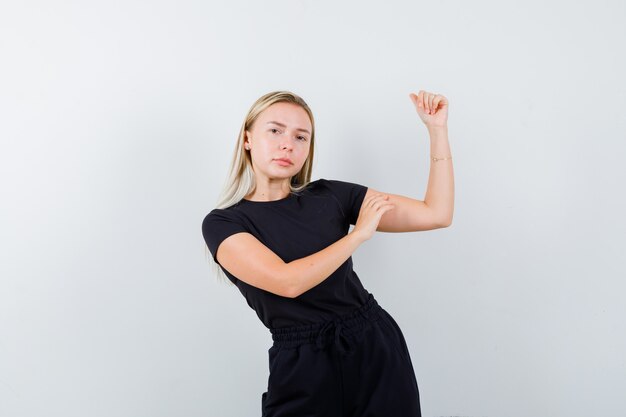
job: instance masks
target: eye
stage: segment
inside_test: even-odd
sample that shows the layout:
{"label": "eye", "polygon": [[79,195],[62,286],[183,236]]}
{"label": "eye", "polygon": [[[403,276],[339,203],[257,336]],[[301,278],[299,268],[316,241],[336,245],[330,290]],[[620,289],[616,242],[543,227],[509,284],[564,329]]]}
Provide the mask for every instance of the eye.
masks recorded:
{"label": "eye", "polygon": [[[301,141],[305,141],[308,139],[304,136],[298,136],[298,137]],[[275,128],[271,128],[270,131],[274,133],[278,131],[279,130]]]}

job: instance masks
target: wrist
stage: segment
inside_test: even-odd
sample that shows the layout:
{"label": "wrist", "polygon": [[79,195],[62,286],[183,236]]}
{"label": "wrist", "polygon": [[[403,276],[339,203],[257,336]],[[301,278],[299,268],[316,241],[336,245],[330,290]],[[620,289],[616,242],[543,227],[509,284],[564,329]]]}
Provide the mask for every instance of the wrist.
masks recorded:
{"label": "wrist", "polygon": [[437,126],[427,126],[427,130],[432,134],[445,133],[447,133],[448,128],[447,125],[442,125]]}
{"label": "wrist", "polygon": [[354,227],[350,233],[348,233],[347,237],[354,240],[359,245],[365,241],[367,240],[360,231],[359,229],[355,228]]}

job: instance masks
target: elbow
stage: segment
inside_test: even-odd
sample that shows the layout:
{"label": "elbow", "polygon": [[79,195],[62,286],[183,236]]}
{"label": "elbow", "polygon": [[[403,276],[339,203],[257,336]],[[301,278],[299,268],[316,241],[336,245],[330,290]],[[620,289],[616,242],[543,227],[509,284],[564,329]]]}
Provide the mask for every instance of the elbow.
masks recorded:
{"label": "elbow", "polygon": [[299,294],[294,290],[287,292],[283,295],[284,297],[293,299],[299,296]]}
{"label": "elbow", "polygon": [[452,218],[446,218],[448,219],[444,219],[439,222],[439,227],[441,228],[445,228],[449,227],[452,223]]}
{"label": "elbow", "polygon": [[301,294],[295,288],[291,287],[285,287],[287,288],[283,291],[283,295],[281,296],[288,298],[292,298],[292,299],[297,297]]}
{"label": "elbow", "polygon": [[292,286],[290,285],[289,281],[285,280],[281,280],[281,289],[279,294],[283,297],[290,298],[296,298],[298,294],[297,295],[296,289]]}
{"label": "elbow", "polygon": [[452,224],[453,218],[453,210],[449,210],[451,211],[444,217],[443,227],[448,227]]}
{"label": "elbow", "polygon": [[295,285],[296,280],[292,279],[292,275],[290,272],[291,268],[290,268],[288,263],[284,263],[278,275],[280,283],[280,295],[287,298],[295,298],[300,295],[299,290]]}

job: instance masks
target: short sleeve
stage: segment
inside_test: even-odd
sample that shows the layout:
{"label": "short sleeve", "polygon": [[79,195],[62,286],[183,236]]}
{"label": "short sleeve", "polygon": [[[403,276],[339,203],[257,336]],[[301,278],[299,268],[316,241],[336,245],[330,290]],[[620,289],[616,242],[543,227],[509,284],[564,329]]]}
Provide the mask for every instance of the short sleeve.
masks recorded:
{"label": "short sleeve", "polygon": [[338,200],[345,216],[349,223],[353,225],[356,224],[361,206],[368,188],[366,186],[356,183],[347,182],[338,180],[325,180],[327,185]]}
{"label": "short sleeve", "polygon": [[245,226],[238,219],[234,214],[224,209],[213,209],[204,219],[202,223],[202,231],[203,237],[210,251],[215,262],[219,264],[216,257],[218,247],[224,239],[232,235],[241,232],[248,232]]}

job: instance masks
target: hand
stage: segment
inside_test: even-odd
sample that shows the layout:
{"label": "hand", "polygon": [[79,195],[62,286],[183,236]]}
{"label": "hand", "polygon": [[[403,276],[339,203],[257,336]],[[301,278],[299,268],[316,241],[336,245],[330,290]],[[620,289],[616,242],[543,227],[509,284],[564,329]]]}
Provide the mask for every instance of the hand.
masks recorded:
{"label": "hand", "polygon": [[368,198],[364,199],[360,209],[358,218],[354,228],[352,231],[361,235],[364,240],[369,240],[377,228],[380,220],[383,214],[396,206],[386,200],[390,197],[384,194],[374,194]]}
{"label": "hand", "polygon": [[417,112],[421,119],[428,128],[435,127],[447,127],[448,111],[448,100],[442,95],[427,92],[421,89],[418,94],[411,93],[409,96],[415,105]]}

